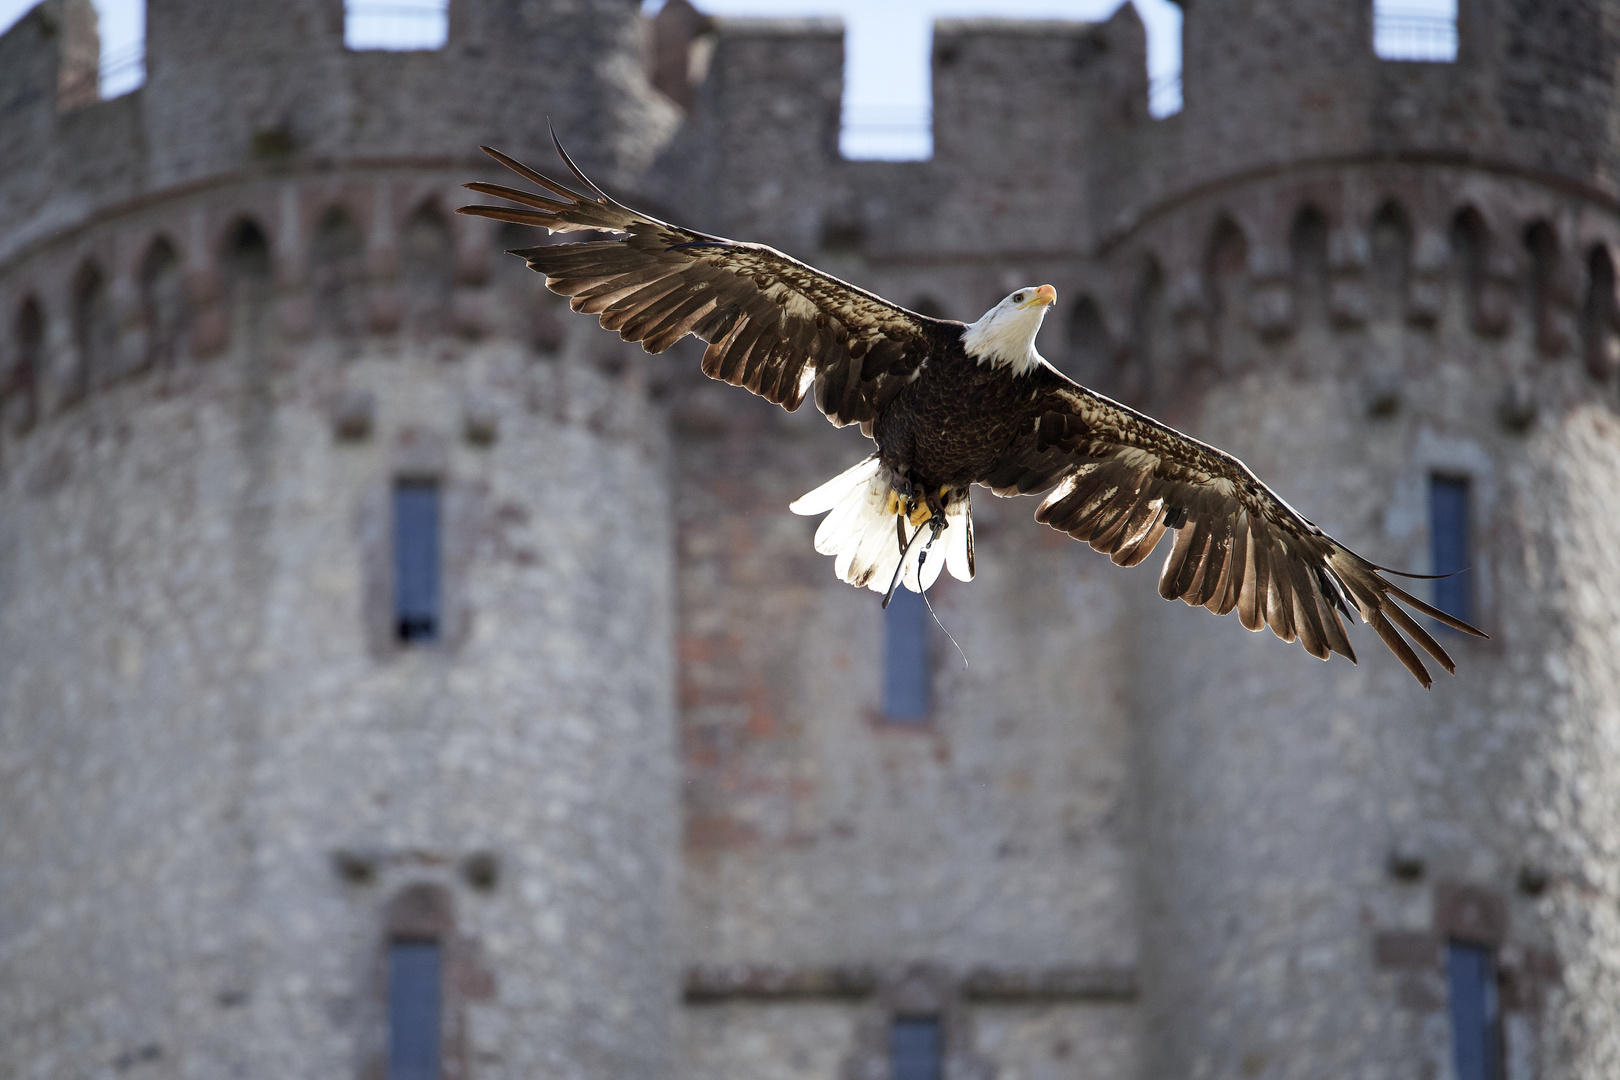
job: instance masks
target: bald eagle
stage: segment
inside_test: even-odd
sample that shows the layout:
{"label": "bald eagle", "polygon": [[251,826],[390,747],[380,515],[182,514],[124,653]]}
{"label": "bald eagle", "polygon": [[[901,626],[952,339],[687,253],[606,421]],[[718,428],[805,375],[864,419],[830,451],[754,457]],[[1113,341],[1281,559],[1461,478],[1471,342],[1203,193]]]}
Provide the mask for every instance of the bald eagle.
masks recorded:
{"label": "bald eagle", "polygon": [[1221,614],[1233,611],[1251,632],[1265,628],[1325,661],[1333,651],[1357,660],[1340,617],[1354,610],[1426,689],[1433,680],[1407,637],[1453,674],[1452,658],[1400,603],[1468,635],[1483,633],[1407,593],[1289,506],[1236,458],[1067,379],[1038,354],[1034,339],[1057,294],[1050,284],[1017,288],[973,323],[928,317],[833,277],[770,247],[699,233],[624,207],[595,186],[556,142],[557,153],[585,193],[561,184],[489,147],[484,151],[545,193],[480,182],[465,187],[518,205],[467,205],[460,213],[566,232],[608,233],[614,238],[515,250],[575,311],[598,315],[602,326],[656,355],[690,333],[707,342],[702,372],[794,411],[813,390],[816,405],[836,426],[858,424],[878,451],[790,505],[795,514],[824,515],[814,539],[844,581],[890,595],[897,585],[923,593],[945,568],[963,582],[975,575],[970,490],[977,483],[1002,496],[1046,494],[1034,517],[1130,567],[1147,558],[1167,530],[1175,535],[1159,578],[1160,595]]}

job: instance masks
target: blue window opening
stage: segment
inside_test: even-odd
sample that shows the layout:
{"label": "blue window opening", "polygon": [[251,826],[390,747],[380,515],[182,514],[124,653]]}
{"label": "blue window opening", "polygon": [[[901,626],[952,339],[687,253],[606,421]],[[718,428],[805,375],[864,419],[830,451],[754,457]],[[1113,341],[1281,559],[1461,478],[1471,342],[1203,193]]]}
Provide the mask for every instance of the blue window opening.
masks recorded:
{"label": "blue window opening", "polygon": [[1473,620],[1473,582],[1470,528],[1471,502],[1469,481],[1465,478],[1436,475],[1430,478],[1430,524],[1432,573],[1446,576],[1434,580],[1434,606],[1466,623]]}
{"label": "blue window opening", "polygon": [[929,616],[922,596],[901,586],[895,593],[886,611],[885,672],[884,713],[891,721],[918,722],[926,720],[931,710],[930,678],[927,629]]}
{"label": "blue window opening", "polygon": [[134,91],[144,84],[146,73],[144,39],[145,5],[140,3],[128,4],[112,4],[102,3],[97,5],[101,31],[100,40],[101,49],[98,67],[99,96],[103,100],[109,100]]}
{"label": "blue window opening", "polygon": [[1448,944],[1447,959],[1448,994],[1454,1057],[1457,1080],[1501,1080],[1501,1050],[1497,978],[1492,951],[1484,946],[1454,942]]}
{"label": "blue window opening", "polygon": [[928,160],[933,154],[931,104],[916,102],[900,105],[852,103],[846,101],[841,112],[840,152],[847,160],[886,160],[895,161]]}
{"label": "blue window opening", "polygon": [[393,502],[394,596],[396,637],[400,642],[415,644],[429,644],[439,640],[441,629],[441,582],[440,493],[438,483],[431,481],[400,481],[395,485]]}
{"label": "blue window opening", "polygon": [[1149,113],[1156,119],[1162,119],[1180,113],[1183,107],[1183,95],[1182,74],[1179,67],[1163,74],[1151,78],[1149,84]]}
{"label": "blue window opening", "polygon": [[398,940],[390,944],[388,962],[388,1080],[440,1080],[441,999],[442,989],[440,944],[432,940]]}
{"label": "blue window opening", "polygon": [[1374,52],[1380,59],[1400,61],[1451,63],[1456,61],[1458,51],[1457,0],[1374,0]]}
{"label": "blue window opening", "polygon": [[345,0],[345,46],[351,50],[428,51],[443,49],[448,39],[448,0]]}
{"label": "blue window opening", "polygon": [[890,1034],[890,1075],[893,1080],[942,1080],[944,1054],[942,1026],[938,1017],[898,1017],[893,1022]]}

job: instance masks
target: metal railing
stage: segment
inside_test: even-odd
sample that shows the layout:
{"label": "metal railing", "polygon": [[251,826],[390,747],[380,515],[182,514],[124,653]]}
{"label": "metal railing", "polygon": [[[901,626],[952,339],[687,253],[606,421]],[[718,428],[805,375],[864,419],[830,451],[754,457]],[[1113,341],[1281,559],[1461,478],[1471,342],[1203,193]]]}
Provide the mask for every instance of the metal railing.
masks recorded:
{"label": "metal railing", "polygon": [[[840,147],[842,157],[852,160],[925,160],[932,157],[933,147],[932,117],[930,106],[845,106],[841,116]],[[1161,118],[1180,112],[1183,106],[1181,74],[1177,71],[1153,80],[1149,87],[1149,110],[1154,117]]]}
{"label": "metal railing", "polygon": [[1380,59],[1427,62],[1456,62],[1458,47],[1456,17],[1431,12],[1406,10],[1381,6],[1375,10],[1374,29],[1374,52]]}
{"label": "metal railing", "polygon": [[132,92],[145,82],[144,39],[122,48],[103,54],[100,59],[98,74],[98,93],[101,100],[108,100]]}
{"label": "metal railing", "polygon": [[[349,0],[345,5],[345,43],[349,48],[359,50],[434,50],[445,46],[448,29],[448,0],[396,0],[384,3]],[[98,94],[101,100],[109,100],[137,90],[145,81],[145,45],[143,39],[101,55],[98,72]]]}
{"label": "metal railing", "polygon": [[345,0],[345,46],[352,50],[421,51],[443,49],[448,37],[448,0],[392,0],[388,2],[368,2],[364,0]]}
{"label": "metal railing", "polygon": [[1150,115],[1156,118],[1164,118],[1179,112],[1183,109],[1182,77],[1180,71],[1170,73],[1150,80],[1148,94]]}
{"label": "metal railing", "polygon": [[842,114],[840,136],[840,150],[843,157],[853,160],[926,160],[932,156],[933,146],[931,110],[928,106],[886,106],[844,107]]}

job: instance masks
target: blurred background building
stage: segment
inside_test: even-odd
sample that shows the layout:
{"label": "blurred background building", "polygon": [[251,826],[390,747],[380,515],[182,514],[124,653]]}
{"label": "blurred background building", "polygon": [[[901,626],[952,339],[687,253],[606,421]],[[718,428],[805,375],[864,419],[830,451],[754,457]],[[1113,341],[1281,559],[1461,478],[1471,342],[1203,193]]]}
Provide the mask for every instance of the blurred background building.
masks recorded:
{"label": "blurred background building", "polygon": [[[1100,23],[954,20],[933,28],[930,157],[857,161],[839,154],[843,33],[836,21],[714,18],[674,0],[650,18],[632,0],[451,0],[421,37],[361,50],[366,5],[150,0],[140,88],[111,97],[88,0],[45,0],[0,37],[0,1078],[998,1080],[1360,1077],[1423,1080],[1604,1080],[1620,1073],[1620,327],[1614,269],[1620,234],[1620,13],[1611,2],[1461,0],[1454,13],[1419,17],[1371,0],[1186,2],[1180,108],[1151,107],[1144,28],[1130,5]],[[1237,453],[1313,520],[1383,565],[1464,574],[1433,584],[1438,602],[1490,631],[1489,642],[1446,637],[1460,670],[1427,694],[1365,633],[1362,666],[1317,664],[1294,647],[1157,599],[1152,572],[1127,572],[1029,519],[1034,503],[977,495],[979,579],[932,595],[966,662],[913,603],[890,609],[837,581],[787,503],[866,452],[860,437],[701,378],[691,343],[651,358],[570,312],[505,250],[535,237],[452,214],[464,180],[496,177],[480,141],[551,170],[547,116],[588,172],[626,200],[699,228],[771,243],[919,310],[970,319],[1017,285],[1051,281],[1062,299],[1039,344],[1073,376]]]}

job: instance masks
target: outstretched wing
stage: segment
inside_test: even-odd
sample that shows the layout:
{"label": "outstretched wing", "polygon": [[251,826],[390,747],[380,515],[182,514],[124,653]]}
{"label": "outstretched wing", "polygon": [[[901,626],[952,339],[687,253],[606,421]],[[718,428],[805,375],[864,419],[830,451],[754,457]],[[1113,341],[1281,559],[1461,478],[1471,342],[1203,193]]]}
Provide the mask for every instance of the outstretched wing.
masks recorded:
{"label": "outstretched wing", "polygon": [[1299,640],[1305,650],[1324,661],[1334,651],[1356,661],[1340,617],[1354,609],[1426,688],[1433,680],[1402,632],[1451,673],[1455,666],[1445,650],[1400,604],[1462,632],[1483,637],[1480,631],[1410,595],[1378,573],[1381,568],[1356,555],[1291,508],[1234,457],[1090,391],[1043,365],[1030,375],[1039,384],[1026,427],[984,480],[999,495],[1030,494],[1052,489],[1035,513],[1037,519],[1109,555],[1117,565],[1132,566],[1147,558],[1168,528],[1176,533],[1158,583],[1160,594],[1223,615],[1235,609],[1244,627],[1256,631],[1266,626],[1285,641]]}
{"label": "outstretched wing", "polygon": [[920,369],[947,324],[904,309],[764,245],[738,242],[681,228],[622,206],[589,182],[558,144],[557,151],[589,196],[574,191],[486,146],[484,151],[548,193],[538,194],[490,183],[468,183],[466,188],[519,203],[525,209],[480,205],[461,207],[460,213],[546,228],[551,232],[600,231],[620,234],[616,239],[543,246],[518,251],[554,292],[570,296],[573,310],[599,315],[602,326],[658,354],[689,333],[709,343],[701,364],[705,374],[749,390],[793,411],[813,384],[817,406],[836,424],[869,423]]}

